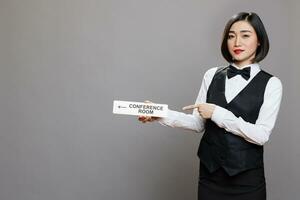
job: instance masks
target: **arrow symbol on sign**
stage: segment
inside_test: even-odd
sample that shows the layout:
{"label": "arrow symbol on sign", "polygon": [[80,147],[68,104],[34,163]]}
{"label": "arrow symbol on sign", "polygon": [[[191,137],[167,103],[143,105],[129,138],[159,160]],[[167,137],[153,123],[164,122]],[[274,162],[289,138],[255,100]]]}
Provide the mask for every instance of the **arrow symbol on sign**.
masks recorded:
{"label": "arrow symbol on sign", "polygon": [[120,108],[125,108],[127,107],[119,106],[117,107]]}

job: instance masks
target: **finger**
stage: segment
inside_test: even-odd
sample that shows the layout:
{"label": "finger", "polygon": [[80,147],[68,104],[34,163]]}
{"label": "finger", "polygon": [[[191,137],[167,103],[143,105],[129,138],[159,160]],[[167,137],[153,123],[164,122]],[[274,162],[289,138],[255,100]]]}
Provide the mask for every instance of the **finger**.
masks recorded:
{"label": "finger", "polygon": [[148,120],[145,116],[142,121],[144,123],[146,123]]}
{"label": "finger", "polygon": [[182,110],[190,110],[196,108],[198,108],[200,106],[197,104],[193,105],[189,105],[182,108]]}
{"label": "finger", "polygon": [[203,118],[205,118],[205,113],[201,112],[199,112],[199,115]]}
{"label": "finger", "polygon": [[138,116],[138,120],[141,121],[142,121],[146,118],[143,116]]}
{"label": "finger", "polygon": [[146,116],[145,119],[146,122],[151,122],[152,119],[151,116]]}
{"label": "finger", "polygon": [[143,102],[146,103],[154,103],[152,102],[148,100],[147,100]]}
{"label": "finger", "polygon": [[156,120],[160,119],[158,118],[160,117],[156,117],[152,116],[153,121]]}
{"label": "finger", "polygon": [[205,109],[205,104],[199,104],[198,106],[198,110],[199,112],[203,112]]}
{"label": "finger", "polygon": [[139,116],[138,120],[144,123],[152,121],[151,116]]}

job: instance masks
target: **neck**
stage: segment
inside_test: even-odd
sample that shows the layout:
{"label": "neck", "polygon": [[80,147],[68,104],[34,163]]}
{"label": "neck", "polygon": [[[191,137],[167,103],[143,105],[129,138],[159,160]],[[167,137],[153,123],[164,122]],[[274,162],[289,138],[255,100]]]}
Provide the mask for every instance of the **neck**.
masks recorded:
{"label": "neck", "polygon": [[254,63],[246,62],[234,62],[234,64],[237,68],[242,69]]}

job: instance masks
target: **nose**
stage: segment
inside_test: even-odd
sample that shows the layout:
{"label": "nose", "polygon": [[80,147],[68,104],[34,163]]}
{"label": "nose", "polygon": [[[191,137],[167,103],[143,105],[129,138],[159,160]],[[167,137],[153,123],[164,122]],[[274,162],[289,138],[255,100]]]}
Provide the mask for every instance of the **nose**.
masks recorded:
{"label": "nose", "polygon": [[234,46],[235,45],[236,46],[240,46],[240,37],[238,35],[235,40]]}

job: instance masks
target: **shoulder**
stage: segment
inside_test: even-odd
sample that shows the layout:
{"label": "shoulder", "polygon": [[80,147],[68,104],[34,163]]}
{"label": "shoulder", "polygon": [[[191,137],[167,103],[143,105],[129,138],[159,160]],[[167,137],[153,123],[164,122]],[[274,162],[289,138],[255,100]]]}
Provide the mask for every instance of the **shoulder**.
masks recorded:
{"label": "shoulder", "polygon": [[281,80],[277,77],[276,76],[272,76],[269,80],[267,86],[267,87],[272,88],[278,90],[282,90],[282,86],[283,88]]}
{"label": "shoulder", "polygon": [[218,67],[214,67],[209,69],[205,72],[204,77],[205,78],[206,77],[210,77],[214,76],[215,72],[217,71]]}
{"label": "shoulder", "polygon": [[214,67],[207,70],[204,75],[204,78],[212,78],[215,74],[216,72],[222,70],[228,66],[217,66],[219,67]]}
{"label": "shoulder", "polygon": [[283,87],[281,81],[278,77],[274,76],[272,76],[268,81],[266,86],[265,93],[265,97],[267,98],[276,99],[278,97],[281,99],[283,91]]}
{"label": "shoulder", "polygon": [[219,69],[223,69],[224,67],[225,66],[221,66],[219,67],[215,67],[208,69],[205,73],[203,77],[203,82],[205,88],[206,86],[207,90],[209,86],[212,81],[212,80],[216,73]]}
{"label": "shoulder", "polygon": [[261,71],[269,77],[269,80],[267,84],[267,89],[274,90],[282,90],[282,84],[281,80],[277,77],[269,73],[264,70]]}

